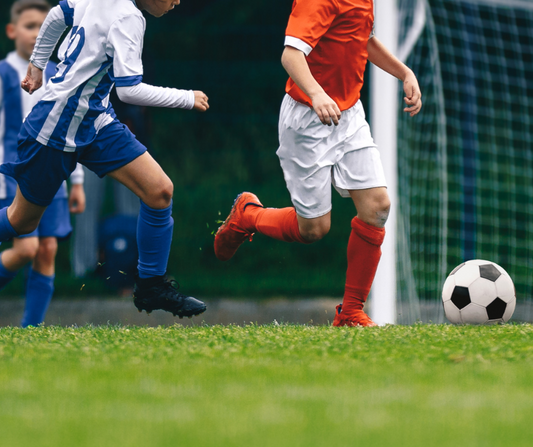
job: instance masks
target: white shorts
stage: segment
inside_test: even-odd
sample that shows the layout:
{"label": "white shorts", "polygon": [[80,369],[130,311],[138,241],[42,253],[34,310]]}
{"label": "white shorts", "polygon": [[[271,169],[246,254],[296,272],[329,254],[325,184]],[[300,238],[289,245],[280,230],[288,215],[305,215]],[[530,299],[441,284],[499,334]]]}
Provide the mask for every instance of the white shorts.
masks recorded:
{"label": "white shorts", "polygon": [[360,100],[351,108],[343,112],[338,126],[322,124],[314,110],[292,99],[286,94],[281,107],[279,123],[279,148],[277,152],[291,199],[298,215],[309,219],[319,217],[328,213],[331,209],[331,188],[332,184],[342,197],[350,197],[348,191],[381,187],[387,187],[379,152],[372,138],[362,105]]}

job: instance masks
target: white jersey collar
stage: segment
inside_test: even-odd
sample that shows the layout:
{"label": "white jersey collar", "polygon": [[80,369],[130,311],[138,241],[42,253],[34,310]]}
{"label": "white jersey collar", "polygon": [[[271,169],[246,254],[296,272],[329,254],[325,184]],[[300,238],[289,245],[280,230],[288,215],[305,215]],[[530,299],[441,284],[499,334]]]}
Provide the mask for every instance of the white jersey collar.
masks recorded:
{"label": "white jersey collar", "polygon": [[16,51],[13,51],[7,54],[6,60],[10,65],[18,71],[26,71],[29,63],[29,61],[21,57]]}

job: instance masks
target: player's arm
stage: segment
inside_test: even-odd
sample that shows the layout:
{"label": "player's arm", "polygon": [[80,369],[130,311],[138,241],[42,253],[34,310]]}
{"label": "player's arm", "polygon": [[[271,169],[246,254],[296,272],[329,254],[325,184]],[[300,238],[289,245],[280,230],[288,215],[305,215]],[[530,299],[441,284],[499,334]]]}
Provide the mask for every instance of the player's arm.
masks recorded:
{"label": "player's arm", "polygon": [[209,108],[208,97],[201,91],[184,90],[171,88],[158,87],[143,83],[132,86],[117,86],[117,94],[120,100],[131,105],[158,107],[193,109],[200,111],[205,111]]}
{"label": "player's arm", "polygon": [[128,15],[118,19],[110,26],[106,51],[109,57],[113,58],[113,74],[112,79],[115,84],[118,97],[122,101],[129,104],[143,106],[176,108],[193,109],[205,111],[209,108],[207,96],[202,91],[183,90],[172,88],[157,87],[142,82],[143,76],[143,66],[141,57],[145,27],[144,19],[136,15]]}
{"label": "player's arm", "polygon": [[304,53],[300,50],[287,45],[282,55],[282,64],[285,69],[291,78],[306,95],[311,99],[314,111],[315,111],[323,124],[329,125],[333,124],[338,125],[338,122],[341,117],[341,112],[335,101],[329,97],[313,76],[310,70]]}
{"label": "player's arm", "polygon": [[67,1],[63,0],[59,5],[51,9],[46,18],[41,28],[35,44],[28,68],[27,74],[21,84],[22,88],[31,94],[42,86],[43,72],[60,38],[71,20],[65,17],[64,8],[69,8]]}
{"label": "player's arm", "polygon": [[413,116],[418,114],[422,106],[421,96],[422,96],[418,82],[412,70],[395,57],[375,36],[369,39],[367,47],[368,53],[368,60],[375,65],[403,82],[403,86],[405,95],[404,100],[407,106],[403,110]]}
{"label": "player's arm", "polygon": [[83,184],[84,182],[84,173],[83,168],[81,164],[77,164],[76,169],[72,173],[70,177],[71,186],[68,203],[70,213],[76,214],[84,212],[86,207],[86,198]]}

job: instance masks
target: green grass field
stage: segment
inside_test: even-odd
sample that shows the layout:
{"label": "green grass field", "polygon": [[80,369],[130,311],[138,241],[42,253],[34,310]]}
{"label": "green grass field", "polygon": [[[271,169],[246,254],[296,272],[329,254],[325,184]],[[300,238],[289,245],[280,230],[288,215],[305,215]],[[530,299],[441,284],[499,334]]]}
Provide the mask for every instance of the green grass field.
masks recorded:
{"label": "green grass field", "polygon": [[45,327],[24,330],[16,328],[0,328],[0,446],[10,446],[305,446],[532,446],[533,430],[533,325],[481,326],[422,325],[356,329],[295,325],[184,327],[177,325],[159,328],[110,326],[73,328]]}

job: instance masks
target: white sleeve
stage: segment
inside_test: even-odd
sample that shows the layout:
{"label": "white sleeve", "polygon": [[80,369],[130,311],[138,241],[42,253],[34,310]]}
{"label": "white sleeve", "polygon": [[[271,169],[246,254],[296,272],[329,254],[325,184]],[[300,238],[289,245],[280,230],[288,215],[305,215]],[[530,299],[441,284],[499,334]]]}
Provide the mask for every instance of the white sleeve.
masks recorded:
{"label": "white sleeve", "polygon": [[76,166],[75,170],[71,173],[70,178],[71,183],[72,185],[83,184],[84,182],[84,172],[83,167],[79,162]]}
{"label": "white sleeve", "polygon": [[62,1],[59,5],[51,9],[42,25],[34,47],[33,53],[29,61],[38,68],[44,70],[58,42],[68,25],[70,18],[65,15],[63,3],[68,5],[67,1]]}
{"label": "white sleeve", "polygon": [[191,109],[194,107],[195,98],[192,90],[183,90],[172,88],[157,87],[143,83],[133,86],[121,87],[117,87],[117,94],[120,100],[133,105],[159,107]]}
{"label": "white sleeve", "polygon": [[286,36],[285,39],[284,46],[290,46],[301,51],[302,52],[307,56],[310,54],[313,49],[313,48],[302,40],[298,38],[290,36]]}
{"label": "white sleeve", "polygon": [[109,31],[106,52],[113,60],[112,67],[110,73],[111,78],[117,87],[131,86],[139,84],[142,80],[143,72],[142,57],[143,42],[145,27],[145,22],[143,16],[133,15],[129,15],[121,18],[114,22]]}

